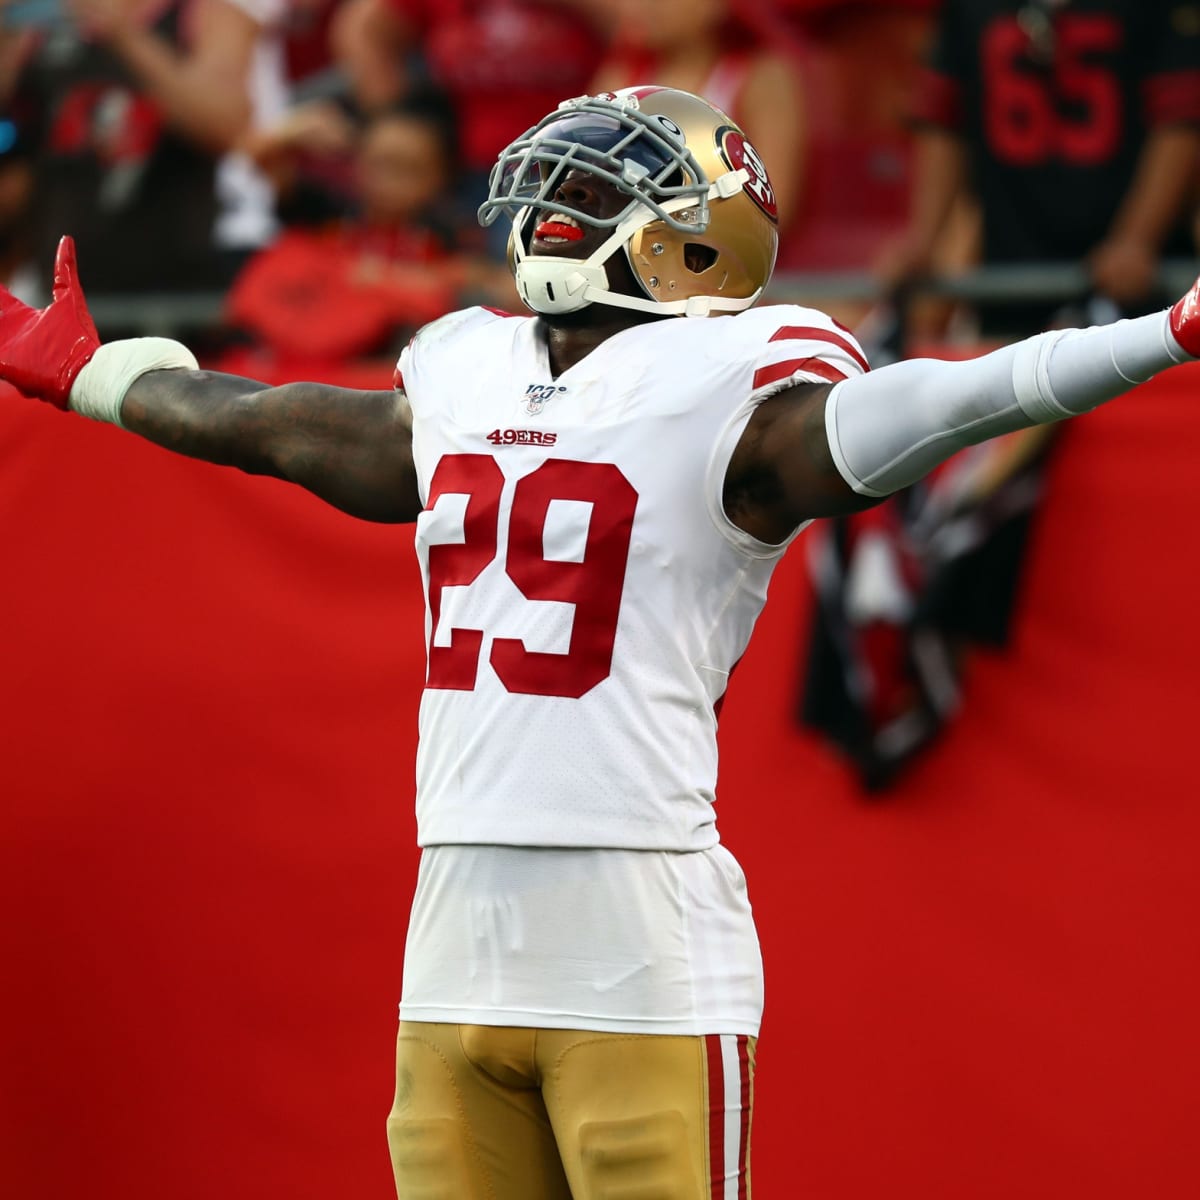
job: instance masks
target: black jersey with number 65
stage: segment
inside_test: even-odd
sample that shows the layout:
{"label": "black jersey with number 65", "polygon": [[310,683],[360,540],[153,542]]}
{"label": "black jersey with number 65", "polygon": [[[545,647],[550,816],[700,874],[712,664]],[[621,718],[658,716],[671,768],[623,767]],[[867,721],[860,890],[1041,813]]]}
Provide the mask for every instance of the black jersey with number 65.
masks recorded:
{"label": "black jersey with number 65", "polygon": [[[1200,4],[1195,0],[945,0],[916,114],[919,122],[960,133],[969,148],[974,187],[984,214],[984,259],[992,263],[1044,259],[1080,259],[1104,237],[1130,183],[1147,131],[1166,124],[1200,124]],[[1188,252],[1182,225],[1165,252]]]}

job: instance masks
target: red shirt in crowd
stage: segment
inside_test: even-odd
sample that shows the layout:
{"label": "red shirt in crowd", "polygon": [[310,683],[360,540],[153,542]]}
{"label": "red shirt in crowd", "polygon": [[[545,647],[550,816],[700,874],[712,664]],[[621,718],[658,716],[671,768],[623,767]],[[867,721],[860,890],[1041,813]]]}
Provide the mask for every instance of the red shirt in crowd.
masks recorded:
{"label": "red shirt in crowd", "polygon": [[500,151],[519,133],[531,126],[566,97],[585,94],[603,46],[584,18],[560,4],[542,0],[387,0],[397,14],[420,37],[423,54],[435,82],[451,94],[459,113],[464,163],[468,169],[489,169]]}

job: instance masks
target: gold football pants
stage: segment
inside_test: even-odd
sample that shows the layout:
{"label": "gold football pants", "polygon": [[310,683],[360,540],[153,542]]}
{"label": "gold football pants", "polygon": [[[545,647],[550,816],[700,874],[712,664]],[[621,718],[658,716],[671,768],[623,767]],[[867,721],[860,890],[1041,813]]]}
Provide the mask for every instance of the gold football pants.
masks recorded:
{"label": "gold football pants", "polygon": [[602,1200],[618,1196],[632,1200],[749,1200],[749,1143],[756,1039],[739,1035],[678,1036],[625,1034],[401,1021],[398,1040],[396,1096],[387,1126],[398,1200]]}

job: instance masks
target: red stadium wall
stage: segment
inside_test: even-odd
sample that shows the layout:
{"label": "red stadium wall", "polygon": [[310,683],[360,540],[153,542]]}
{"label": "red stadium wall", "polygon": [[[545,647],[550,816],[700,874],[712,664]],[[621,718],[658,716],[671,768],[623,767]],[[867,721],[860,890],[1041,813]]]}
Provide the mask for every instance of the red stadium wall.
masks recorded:
{"label": "red stadium wall", "polygon": [[[0,912],[0,1190],[22,1200],[257,1200],[262,1197],[388,1199],[391,1189],[384,1135],[404,928],[416,860],[412,811],[414,724],[423,670],[420,588],[407,530],[361,525],[282,485],[180,460],[123,434],[34,407],[0,409]],[[807,597],[800,551],[782,565],[767,613],[723,709],[720,826],[747,870],[763,936],[768,988],[752,1163],[759,1199],[1178,1197],[1200,1195],[1194,1124],[1200,1108],[1200,1007],[1196,680],[1200,671],[1200,567],[1191,533],[1200,505],[1200,376],[1190,372],[1075,423],[1054,462],[1010,655],[973,659],[966,712],[888,799],[864,802],[843,767],[790,723]]]}

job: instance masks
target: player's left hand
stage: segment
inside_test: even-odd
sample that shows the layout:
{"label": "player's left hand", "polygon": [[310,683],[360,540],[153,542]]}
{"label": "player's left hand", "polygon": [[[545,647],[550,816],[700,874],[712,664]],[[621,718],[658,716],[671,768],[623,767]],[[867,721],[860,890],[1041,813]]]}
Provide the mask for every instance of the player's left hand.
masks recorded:
{"label": "player's left hand", "polygon": [[99,347],[100,341],[78,281],[73,239],[65,235],[60,241],[55,262],[51,304],[43,309],[32,309],[0,286],[0,377],[26,395],[43,400],[66,411],[73,381]]}

